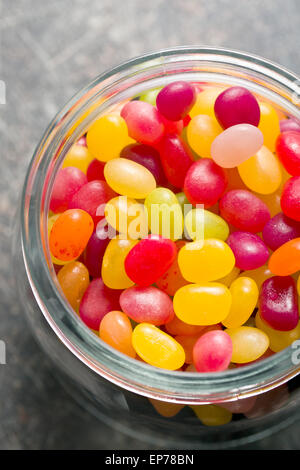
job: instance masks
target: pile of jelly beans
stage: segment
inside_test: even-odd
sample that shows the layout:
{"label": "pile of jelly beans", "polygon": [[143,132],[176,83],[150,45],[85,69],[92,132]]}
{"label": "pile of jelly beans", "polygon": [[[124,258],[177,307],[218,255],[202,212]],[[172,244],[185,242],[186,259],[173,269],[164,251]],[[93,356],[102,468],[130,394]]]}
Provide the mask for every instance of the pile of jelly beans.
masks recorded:
{"label": "pile of jelly beans", "polygon": [[[300,291],[300,121],[289,116],[265,99],[240,86],[226,87],[222,85],[176,81],[158,89],[148,91],[99,117],[68,152],[55,180],[51,197],[48,223],[49,245],[59,284],[66,298],[83,322],[105,342],[122,353],[156,367],[176,371],[200,373],[217,372],[254,363],[284,349],[300,338],[298,298]],[[226,421],[231,410],[222,408],[222,419]],[[168,228],[164,224],[164,209],[170,215]],[[110,229],[115,236],[109,237]]]}

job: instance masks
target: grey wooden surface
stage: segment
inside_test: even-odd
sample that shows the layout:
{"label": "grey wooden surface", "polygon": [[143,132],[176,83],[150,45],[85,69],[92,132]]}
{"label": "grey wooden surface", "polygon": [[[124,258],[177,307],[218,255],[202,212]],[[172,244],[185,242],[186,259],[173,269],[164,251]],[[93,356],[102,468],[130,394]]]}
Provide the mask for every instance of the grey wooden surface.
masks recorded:
{"label": "grey wooden surface", "polygon": [[[13,296],[14,280],[10,272],[11,221],[26,168],[35,146],[50,119],[73,94],[96,75],[126,59],[161,48],[187,44],[225,46],[255,53],[282,64],[300,74],[299,36],[300,22],[300,0],[169,0],[14,0],[2,0],[0,4],[0,79],[6,83],[6,105],[0,104],[0,140],[1,158],[0,181],[0,237],[1,247],[0,270],[0,304],[1,308],[0,337],[7,344],[7,365],[0,367],[0,449],[37,449],[72,448],[132,449],[145,448],[144,444],[113,431],[86,414],[70,399],[51,375],[51,365],[34,343],[20,307]],[[299,426],[293,426],[288,431],[250,446],[250,448],[272,448],[299,449]]]}

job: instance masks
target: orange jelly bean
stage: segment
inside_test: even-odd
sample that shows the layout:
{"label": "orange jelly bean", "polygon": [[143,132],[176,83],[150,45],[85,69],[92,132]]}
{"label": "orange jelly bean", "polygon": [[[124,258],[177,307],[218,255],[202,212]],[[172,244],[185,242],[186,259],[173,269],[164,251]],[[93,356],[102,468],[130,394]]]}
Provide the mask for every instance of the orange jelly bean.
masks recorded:
{"label": "orange jelly bean", "polygon": [[78,261],[73,261],[63,266],[57,274],[57,278],[65,296],[74,310],[78,311],[79,305],[82,297],[89,284],[89,273],[87,269],[84,264]]}
{"label": "orange jelly bean", "polygon": [[130,321],[127,315],[120,311],[111,311],[104,316],[100,324],[99,333],[100,338],[105,342],[119,351],[135,359],[136,354],[134,349],[132,345],[132,326]]}
{"label": "orange jelly bean", "polygon": [[276,275],[283,276],[287,276],[292,274],[296,272],[300,269],[300,238],[296,238],[289,241],[279,247],[270,257],[268,266],[271,272]]}

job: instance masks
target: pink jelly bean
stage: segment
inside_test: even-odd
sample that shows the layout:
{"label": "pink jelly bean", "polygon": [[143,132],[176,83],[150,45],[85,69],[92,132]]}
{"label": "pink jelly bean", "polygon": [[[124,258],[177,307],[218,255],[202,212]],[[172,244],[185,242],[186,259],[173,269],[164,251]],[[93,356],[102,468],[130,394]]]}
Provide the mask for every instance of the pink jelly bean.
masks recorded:
{"label": "pink jelly bean", "polygon": [[249,124],[238,124],[227,129],[216,137],[211,146],[211,156],[216,163],[222,167],[227,168],[232,168],[239,165],[258,152],[263,144],[263,133],[256,127]]}
{"label": "pink jelly bean", "polygon": [[296,221],[300,221],[300,176],[295,176],[286,181],[283,188],[281,198],[281,207],[284,214]]}
{"label": "pink jelly bean", "polygon": [[231,190],[224,194],[219,203],[220,215],[229,223],[238,229],[255,233],[261,232],[267,222],[270,218],[270,213],[268,208],[264,202],[248,190],[237,189],[235,190]]}
{"label": "pink jelly bean", "polygon": [[262,319],[274,329],[282,331],[288,331],[293,329],[298,325],[299,317],[297,291],[294,279],[290,276],[274,276],[264,281],[262,285],[259,300],[260,314]]}
{"label": "pink jelly bean", "polygon": [[125,269],[129,278],[138,285],[146,287],[152,284],[164,274],[171,266],[177,255],[177,248],[175,242],[157,235],[150,235],[138,242],[130,251],[125,259]]}
{"label": "pink jelly bean", "polygon": [[182,188],[183,186],[185,177],[189,169],[193,162],[191,152],[188,147],[183,141],[180,137],[175,134],[169,134],[164,136],[160,143],[159,148],[162,163],[165,174],[169,182],[173,185],[178,188]]}
{"label": "pink jelly bean", "polygon": [[227,173],[210,159],[206,158],[201,158],[201,159],[193,163],[186,175],[184,183],[184,191],[189,201],[193,204],[204,204],[206,208],[210,207],[216,204],[225,191],[227,184]]}
{"label": "pink jelly bean", "polygon": [[104,216],[104,206],[102,212],[99,208],[105,204],[111,199],[117,195],[107,184],[105,181],[99,180],[95,180],[87,183],[74,195],[68,207],[70,209],[81,209],[89,213],[93,219],[96,225]]}
{"label": "pink jelly bean", "polygon": [[290,131],[289,132],[285,132],[279,135],[276,142],[276,151],[277,155],[287,172],[294,176],[300,176],[300,132]]}
{"label": "pink jelly bean", "polygon": [[156,100],[156,104],[159,111],[165,118],[171,121],[177,121],[185,117],[191,109],[195,103],[196,95],[194,87],[190,83],[183,81],[176,81],[165,86],[158,94]]}
{"label": "pink jelly bean", "polygon": [[58,171],[53,187],[50,202],[50,210],[55,213],[63,212],[68,209],[68,206],[72,198],[77,192],[82,187],[87,183],[87,177],[82,171],[75,167],[66,167]]}
{"label": "pink jelly bean", "polygon": [[260,237],[255,234],[249,232],[235,231],[228,237],[227,242],[234,254],[236,262],[236,267],[242,270],[250,270],[258,268],[264,265],[269,257],[269,253],[267,247]]}
{"label": "pink jelly bean", "polygon": [[95,159],[93,160],[92,160],[87,169],[87,179],[88,181],[99,180],[104,180],[104,170],[105,162],[102,162],[96,159]]}
{"label": "pink jelly bean", "polygon": [[267,222],[262,232],[263,239],[269,248],[274,251],[282,245],[287,242],[295,238],[300,238],[300,222],[291,219],[282,213],[278,213]]}
{"label": "pink jelly bean", "polygon": [[77,140],[76,144],[79,145],[87,147],[86,139],[86,135],[85,135],[81,137]]}
{"label": "pink jelly bean", "polygon": [[164,125],[160,114],[156,108],[148,102],[138,101],[129,101],[123,108],[120,115],[125,119],[128,129],[129,136],[141,143],[152,145],[158,143],[164,134]]}
{"label": "pink jelly bean", "polygon": [[232,346],[232,341],[229,335],[225,331],[215,330],[202,334],[195,344],[193,350],[193,362],[198,372],[214,372],[223,371],[227,369],[231,361],[233,347]]}
{"label": "pink jelly bean", "polygon": [[79,314],[84,323],[90,328],[94,330],[98,330],[102,319],[108,312],[115,310],[120,310],[119,298],[122,290],[111,289],[104,285],[102,279],[97,278],[92,280],[84,294],[79,307]]}
{"label": "pink jelly bean", "polygon": [[168,295],[154,286],[143,287],[139,286],[134,286],[124,290],[120,297],[120,303],[122,311],[131,319],[138,323],[146,322],[158,326],[165,324],[172,320],[174,316],[173,304],[172,301]]}
{"label": "pink jelly bean", "polygon": [[120,154],[121,158],[126,158],[139,164],[147,168],[153,175],[155,179],[158,186],[164,186],[166,183],[166,177],[161,163],[160,156],[159,152],[154,148],[148,145],[142,144],[132,144],[125,147]]}
{"label": "pink jelly bean", "polygon": [[292,131],[300,132],[300,122],[298,119],[294,118],[290,118],[288,119],[282,119],[280,122],[280,131],[281,133],[285,132]]}
{"label": "pink jelly bean", "polygon": [[246,123],[254,126],[258,126],[260,118],[260,110],[259,105],[254,95],[250,91],[243,87],[235,86],[227,89],[218,96],[215,102],[214,109],[215,115],[220,124],[225,129],[240,124]]}
{"label": "pink jelly bean", "polygon": [[92,277],[100,277],[101,273],[103,255],[110,240],[106,235],[107,228],[105,227],[98,226],[96,231],[91,236],[85,250],[84,255],[83,261],[89,272]]}

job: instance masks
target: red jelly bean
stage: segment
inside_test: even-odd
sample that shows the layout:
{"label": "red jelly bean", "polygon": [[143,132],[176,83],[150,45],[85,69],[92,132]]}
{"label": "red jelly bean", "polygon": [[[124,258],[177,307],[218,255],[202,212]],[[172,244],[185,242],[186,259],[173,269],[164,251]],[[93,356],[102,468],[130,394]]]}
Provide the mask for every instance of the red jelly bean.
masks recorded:
{"label": "red jelly bean", "polygon": [[171,184],[178,188],[182,188],[183,186],[185,177],[189,169],[193,162],[191,152],[186,144],[182,140],[182,139],[175,134],[169,134],[164,136],[160,143],[159,147],[161,159],[165,174],[167,178]]}
{"label": "red jelly bean", "polygon": [[263,239],[269,248],[274,251],[282,245],[287,242],[295,238],[300,238],[300,223],[296,221],[291,219],[285,215],[281,212],[280,212],[269,220],[266,224],[262,232]]}
{"label": "red jelly bean", "polygon": [[108,312],[115,310],[120,310],[119,298],[121,291],[119,290],[111,289],[104,285],[102,279],[98,278],[93,280],[92,280],[84,294],[79,307],[79,314],[84,323],[90,328],[94,330],[98,330],[102,319]]}
{"label": "red jelly bean", "polygon": [[300,176],[295,176],[286,181],[283,188],[281,198],[281,207],[283,212],[289,217],[295,220],[300,221]]}
{"label": "red jelly bean", "polygon": [[176,244],[172,241],[157,235],[151,235],[138,242],[129,252],[125,260],[125,269],[128,276],[132,281],[141,286],[148,286],[152,284],[167,271],[173,262],[177,254]]}
{"label": "red jelly bean", "polygon": [[233,251],[236,261],[236,266],[243,270],[250,270],[255,269],[264,265],[269,257],[269,253],[267,248],[265,244],[260,237],[255,234],[248,232],[236,231],[231,234],[227,239],[227,243]]}
{"label": "red jelly bean", "polygon": [[184,183],[184,191],[189,201],[193,204],[204,204],[206,208],[210,207],[216,204],[225,191],[227,184],[227,176],[225,171],[210,159],[206,158],[203,158],[193,163],[186,175]]}
{"label": "red jelly bean", "polygon": [[148,145],[142,144],[132,144],[125,147],[120,154],[121,158],[125,158],[135,162],[147,168],[153,175],[155,179],[158,186],[164,186],[166,183],[166,178],[161,162],[159,152],[154,148]]}
{"label": "red jelly bean", "polygon": [[138,323],[146,322],[158,326],[162,325],[171,321],[174,316],[173,303],[169,296],[165,293],[153,286],[144,287],[138,286],[134,286],[124,290],[120,297],[120,304],[123,312],[127,314],[131,319]]}
{"label": "red jelly bean", "polygon": [[232,341],[229,335],[223,331],[215,330],[204,334],[199,338],[194,347],[193,352],[193,361],[198,372],[213,372],[222,371],[227,369],[231,361],[233,347],[232,346]]}
{"label": "red jelly bean", "polygon": [[264,202],[259,199],[256,195],[246,190],[238,189],[229,191],[221,198],[219,206],[220,208],[220,215],[229,223],[240,230],[252,232],[254,233],[261,232],[267,222],[270,218],[270,213],[268,208]]}
{"label": "red jelly bean", "polygon": [[279,135],[276,142],[276,152],[278,157],[285,168],[287,172],[294,176],[300,176],[300,132],[289,131],[291,132],[285,132]]}
{"label": "red jelly bean", "polygon": [[300,132],[300,122],[298,119],[294,118],[290,118],[288,119],[282,119],[280,122],[280,131],[281,133],[285,132],[292,131]]}
{"label": "red jelly bean", "polygon": [[50,210],[55,213],[63,212],[67,209],[70,202],[72,198],[77,192],[81,187],[87,183],[87,178],[85,174],[79,169],[75,167],[66,167],[58,171],[53,187],[51,196],[50,205]]}
{"label": "red jelly bean", "polygon": [[88,181],[99,180],[104,180],[104,170],[105,162],[101,162],[101,161],[97,159],[93,159],[95,160],[92,160],[87,169],[87,179]]}
{"label": "red jelly bean", "polygon": [[260,110],[259,105],[254,95],[244,87],[236,86],[228,88],[217,97],[214,107],[215,115],[221,126],[225,129],[232,126],[245,123],[250,124],[254,126],[258,126],[260,118]]}
{"label": "red jelly bean", "polygon": [[194,104],[196,99],[196,95],[194,87],[190,83],[183,81],[176,81],[165,86],[158,94],[156,100],[156,104],[159,111],[165,118],[171,121],[177,121],[184,118],[192,108]]}
{"label": "red jelly bean", "polygon": [[129,136],[141,143],[148,144],[155,144],[159,142],[163,135],[165,130],[162,118],[157,109],[149,103],[141,101],[130,101],[122,108],[121,115],[126,122],[128,129]]}
{"label": "red jelly bean", "polygon": [[282,331],[288,331],[293,329],[297,326],[299,319],[298,302],[296,286],[293,278],[289,276],[274,276],[264,281],[261,289],[259,301],[260,311],[261,318],[274,329]]}
{"label": "red jelly bean", "polygon": [[165,134],[172,134],[174,133],[180,135],[184,127],[184,121],[182,120],[175,121],[171,121],[167,119],[163,116],[162,117],[161,115],[165,130]]}
{"label": "red jelly bean", "polygon": [[97,227],[97,229],[92,235],[86,247],[84,255],[84,263],[92,277],[100,277],[101,273],[102,264],[102,260],[107,246],[110,240],[106,235],[107,228],[103,227]]}

